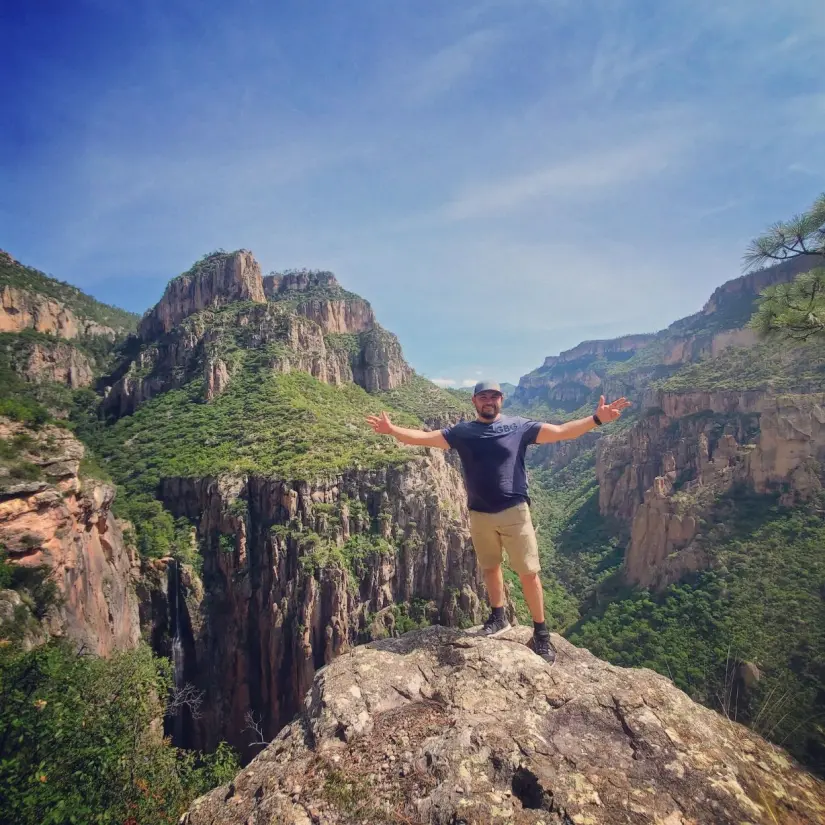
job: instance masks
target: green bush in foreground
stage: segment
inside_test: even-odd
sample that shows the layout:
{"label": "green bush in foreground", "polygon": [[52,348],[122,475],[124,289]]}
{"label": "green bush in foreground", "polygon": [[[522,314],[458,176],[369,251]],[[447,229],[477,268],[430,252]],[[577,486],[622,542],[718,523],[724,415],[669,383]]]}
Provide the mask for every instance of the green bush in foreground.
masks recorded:
{"label": "green bush in foreground", "polygon": [[8,644],[0,648],[0,822],[4,825],[88,825],[163,825],[175,823],[194,797],[229,780],[239,769],[234,753],[224,745],[208,756],[177,750],[164,739],[158,725],[165,713],[171,682],[169,661],[155,658],[146,646],[105,659],[75,653],[65,642],[52,642],[25,653]]}

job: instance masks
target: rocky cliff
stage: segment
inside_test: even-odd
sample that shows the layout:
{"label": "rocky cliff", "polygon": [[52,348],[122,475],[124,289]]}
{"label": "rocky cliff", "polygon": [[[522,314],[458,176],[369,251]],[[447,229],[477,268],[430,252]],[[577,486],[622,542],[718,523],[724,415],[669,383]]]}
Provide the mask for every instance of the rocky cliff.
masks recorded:
{"label": "rocky cliff", "polygon": [[676,580],[685,572],[702,568],[708,562],[701,540],[700,522],[718,497],[737,486],[762,494],[776,492],[787,505],[808,498],[821,490],[825,452],[825,395],[777,395],[763,391],[670,393],[650,392],[643,404],[647,413],[627,433],[600,441],[597,466],[600,511],[632,523],[631,538],[625,557],[625,574],[631,583],[660,586]]}
{"label": "rocky cliff", "polygon": [[264,291],[269,301],[293,301],[297,313],[306,317],[318,324],[325,333],[346,334],[359,333],[372,329],[376,323],[372,309],[367,301],[342,289],[332,272],[301,271],[281,274],[272,274],[264,278]]}
{"label": "rocky cliff", "polygon": [[391,390],[407,382],[412,374],[395,336],[378,326],[368,302],[342,289],[331,273],[302,272],[261,277],[259,265],[248,251],[208,257],[189,272],[171,281],[160,303],[142,320],[139,333],[143,341],[131,341],[132,354],[106,382],[104,409],[115,417],[129,414],[151,397],[202,377],[207,401],[227,389],[234,374],[252,359],[256,368],[276,372],[305,371],[327,384],[357,383],[370,392]]}
{"label": "rocky cliff", "polygon": [[[5,545],[9,564],[44,569],[56,587],[58,599],[43,616],[43,630],[51,636],[67,636],[89,651],[105,656],[117,649],[133,647],[140,638],[137,598],[134,589],[140,570],[134,549],[124,537],[123,527],[111,513],[114,487],[79,473],[85,449],[67,430],[50,426],[34,431],[0,417],[0,444],[4,445],[0,467],[0,544]],[[8,603],[17,601],[8,595]]]}
{"label": "rocky cliff", "polygon": [[345,823],[534,824],[617,825],[631,822],[670,825],[813,825],[825,819],[825,784],[802,771],[786,753],[733,722],[694,703],[668,680],[648,670],[612,667],[554,635],[560,658],[551,668],[525,646],[530,631],[520,628],[497,640],[476,638],[445,628],[431,628],[358,648],[317,673],[300,712],[234,781],[195,801],[181,822],[185,825],[242,825],[267,822],[301,825]]}
{"label": "rocky cliff", "polygon": [[237,301],[264,302],[265,298],[260,266],[249,251],[240,250],[233,253],[215,253],[205,256],[188,271],[170,281],[161,299],[155,307],[144,316],[138,327],[138,335],[142,340],[151,341],[172,330],[185,318],[204,309],[220,307]]}
{"label": "rocky cliff", "polygon": [[[320,483],[290,483],[259,477],[228,479],[164,479],[160,495],[174,514],[193,520],[203,561],[202,586],[189,570],[178,576],[158,573],[153,604],[143,616],[151,625],[154,648],[163,651],[178,621],[185,655],[184,677],[205,692],[203,716],[188,722],[181,743],[210,748],[224,738],[248,754],[250,741],[245,718],[251,712],[269,737],[275,734],[295,713],[317,670],[359,641],[396,632],[398,622],[408,621],[410,605],[418,605],[417,622],[472,623],[482,618],[477,593],[482,586],[468,534],[460,477],[440,452],[394,468],[366,472],[354,470]],[[182,592],[169,595],[169,584]]]}
{"label": "rocky cliff", "polygon": [[753,331],[744,328],[752,313],[757,295],[768,286],[786,282],[815,264],[803,257],[733,279],[717,289],[699,312],[679,320],[655,334],[632,335],[603,341],[586,341],[556,356],[547,356],[541,367],[522,377],[512,400],[516,407],[544,404],[559,411],[572,411],[595,400],[601,392],[613,396],[643,392],[651,381],[666,377],[685,365],[715,357],[731,347],[752,347],[758,342]]}
{"label": "rocky cliff", "polygon": [[577,416],[594,405],[600,393],[612,398],[626,394],[634,405],[624,426],[604,428],[572,443],[547,446],[533,453],[533,466],[560,472],[598,445],[595,471],[599,484],[599,510],[604,517],[623,522],[631,536],[625,556],[624,571],[629,583],[661,587],[711,563],[702,545],[702,525],[718,497],[737,487],[763,494],[784,491],[782,502],[808,497],[819,489],[823,446],[818,420],[821,410],[822,373],[816,367],[819,350],[786,357],[758,343],[754,331],[742,327],[752,313],[756,296],[767,286],[788,281],[812,265],[799,258],[730,281],[715,291],[701,312],[678,321],[653,336],[628,336],[610,341],[586,342],[560,355],[547,358],[543,366],[521,379],[513,407],[529,412],[533,405]]}
{"label": "rocky cliff", "polygon": [[0,332],[19,332],[29,329],[67,339],[73,339],[79,336],[97,335],[113,338],[117,335],[114,329],[99,324],[91,320],[77,317],[72,311],[58,301],[34,293],[8,286],[1,286],[0,291]]}
{"label": "rocky cliff", "polygon": [[32,383],[51,382],[63,384],[73,389],[92,385],[95,374],[95,368],[90,358],[76,347],[57,342],[53,344],[33,343],[28,351],[25,363],[22,367],[22,375]]}

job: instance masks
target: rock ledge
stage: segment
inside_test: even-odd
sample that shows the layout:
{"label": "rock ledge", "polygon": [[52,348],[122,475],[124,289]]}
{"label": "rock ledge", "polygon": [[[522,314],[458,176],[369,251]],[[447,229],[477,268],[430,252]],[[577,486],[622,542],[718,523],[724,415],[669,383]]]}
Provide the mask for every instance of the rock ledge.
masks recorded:
{"label": "rock ledge", "polygon": [[449,825],[484,823],[606,825],[621,823],[672,825],[816,824],[825,821],[825,784],[802,770],[781,750],[744,728],[695,703],[668,680],[649,670],[614,667],[554,635],[559,661],[551,668],[526,647],[531,632],[522,626],[493,641],[441,626],[355,648],[317,673],[301,714],[228,785],[199,798],[181,820],[184,825],[241,825],[335,823],[423,823]]}

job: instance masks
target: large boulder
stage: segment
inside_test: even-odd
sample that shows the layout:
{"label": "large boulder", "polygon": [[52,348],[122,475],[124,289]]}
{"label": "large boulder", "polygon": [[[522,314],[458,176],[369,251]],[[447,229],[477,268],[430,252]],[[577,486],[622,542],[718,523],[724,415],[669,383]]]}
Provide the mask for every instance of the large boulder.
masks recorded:
{"label": "large boulder", "polygon": [[665,678],[649,670],[613,667],[554,635],[559,659],[551,667],[529,650],[530,630],[517,627],[494,641],[449,628],[435,627],[356,648],[317,672],[301,713],[229,784],[197,800],[180,821],[186,825],[241,825],[333,823],[533,824],[606,825],[622,823],[672,825],[768,825],[813,825],[825,821],[825,784],[796,765],[787,754],[745,728],[696,703]]}

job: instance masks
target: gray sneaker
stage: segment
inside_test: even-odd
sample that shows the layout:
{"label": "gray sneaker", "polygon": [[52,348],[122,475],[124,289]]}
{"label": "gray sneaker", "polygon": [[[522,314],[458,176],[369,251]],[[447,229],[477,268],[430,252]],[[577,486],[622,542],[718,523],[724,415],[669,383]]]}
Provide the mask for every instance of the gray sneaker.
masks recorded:
{"label": "gray sneaker", "polygon": [[480,636],[485,636],[490,638],[498,636],[512,627],[506,617],[498,618],[492,613],[488,619],[487,619],[479,633]]}
{"label": "gray sneaker", "polygon": [[556,652],[550,640],[550,635],[549,631],[534,631],[533,638],[533,644],[534,652],[550,664],[554,663],[556,659]]}

